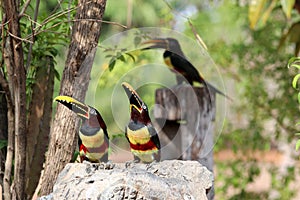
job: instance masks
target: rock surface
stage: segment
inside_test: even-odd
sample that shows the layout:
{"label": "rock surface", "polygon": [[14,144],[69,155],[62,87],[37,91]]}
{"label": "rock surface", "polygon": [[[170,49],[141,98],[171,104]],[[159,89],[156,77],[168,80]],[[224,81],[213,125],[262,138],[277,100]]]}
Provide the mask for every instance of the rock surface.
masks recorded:
{"label": "rock surface", "polygon": [[194,161],[165,160],[161,162],[148,164],[132,163],[103,163],[93,164],[88,162],[67,164],[63,171],[59,175],[53,189],[53,193],[47,196],[41,197],[40,200],[65,199],[88,199],[92,200],[97,199],[104,200],[131,199],[146,200],[150,199],[185,200],[202,200],[207,199],[206,192],[212,185],[213,179],[213,174],[198,162]]}

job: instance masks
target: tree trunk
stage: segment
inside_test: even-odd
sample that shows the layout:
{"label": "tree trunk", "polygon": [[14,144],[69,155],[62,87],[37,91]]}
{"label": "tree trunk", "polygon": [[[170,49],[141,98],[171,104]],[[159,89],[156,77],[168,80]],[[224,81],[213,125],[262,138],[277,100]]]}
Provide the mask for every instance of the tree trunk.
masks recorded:
{"label": "tree trunk", "polygon": [[36,72],[35,83],[32,90],[33,90],[29,109],[28,122],[27,137],[26,168],[26,190],[27,198],[30,199],[35,191],[36,186],[37,187],[45,159],[44,155],[48,146],[49,140],[50,125],[52,114],[53,87],[54,85],[54,59],[48,55],[47,57],[41,58],[41,66],[39,66]]}
{"label": "tree trunk", "polygon": [[[90,78],[90,74],[100,34],[101,23],[100,21],[105,10],[106,0],[84,0],[79,2],[79,4],[75,18],[75,22],[72,29],[72,38],[66,61],[60,88],[60,94],[71,96],[81,101],[84,101]],[[41,195],[45,195],[51,192],[55,181],[59,173],[63,168],[71,159],[77,143],[75,140],[75,135],[77,134],[79,126],[79,120],[73,113],[63,106],[58,104],[57,109],[50,133],[50,143],[46,158],[45,167],[41,180],[41,188],[39,194]],[[95,19],[95,21],[91,21],[91,19]]]}
{"label": "tree trunk", "polygon": [[3,180],[3,185],[4,199],[6,200],[10,200],[11,198],[11,190],[10,188],[11,184],[11,180],[13,161],[14,152],[15,130],[14,104],[13,91],[12,84],[11,82],[13,78],[13,63],[12,52],[10,49],[10,38],[6,38],[5,46],[3,50],[3,55],[4,63],[5,63],[8,76],[8,80],[5,79],[5,76],[3,71],[1,71],[1,85],[4,91],[5,91],[7,103],[7,129],[8,133],[7,146],[7,151],[5,164],[5,168]]}
{"label": "tree trunk", "polygon": [[[205,88],[192,87],[188,85],[181,85],[170,89],[158,89],[156,92],[156,104],[160,105],[154,108],[154,117],[161,123],[159,123],[162,128],[162,133],[159,135],[167,135],[169,143],[175,143],[172,147],[177,147],[175,157],[169,157],[175,155],[164,155],[163,159],[179,158],[185,160],[197,160],[211,171],[213,171],[213,122],[215,118],[215,94],[209,94]],[[170,150],[170,144],[163,143],[164,152],[174,152],[174,150]],[[213,187],[208,194],[208,199],[213,199]]]}
{"label": "tree trunk", "polygon": [[6,66],[12,68],[11,80],[9,81],[10,87],[12,92],[11,93],[14,99],[14,117],[15,133],[14,137],[15,141],[14,174],[14,178],[12,186],[12,199],[24,199],[25,195],[24,191],[25,187],[25,173],[26,159],[25,155],[26,149],[26,75],[24,65],[23,55],[22,42],[19,38],[21,38],[19,19],[18,2],[19,1],[5,0],[3,2],[3,6],[6,17],[6,22],[8,25],[8,29],[7,38],[5,46],[6,50],[12,57],[5,59],[9,63],[5,62]]}
{"label": "tree trunk", "polygon": [[[4,141],[7,141],[8,137],[8,123],[7,114],[8,112],[7,107],[7,103],[6,99],[5,92],[2,88],[1,83],[0,86],[0,127],[0,137],[1,143],[2,145]],[[0,172],[1,170],[0,178],[0,182],[2,189],[3,187],[4,173],[1,173],[5,171],[5,160],[7,152],[6,149],[7,149],[6,147],[2,147],[2,149],[0,149]],[[2,194],[1,195],[2,197]]]}

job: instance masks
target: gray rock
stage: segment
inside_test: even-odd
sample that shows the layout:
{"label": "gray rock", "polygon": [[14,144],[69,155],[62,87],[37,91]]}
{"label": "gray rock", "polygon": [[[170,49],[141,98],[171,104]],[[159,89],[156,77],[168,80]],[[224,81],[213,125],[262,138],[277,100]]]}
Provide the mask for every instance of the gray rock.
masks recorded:
{"label": "gray rock", "polygon": [[41,197],[40,200],[76,199],[103,200],[120,200],[124,199],[133,200],[151,200],[155,199],[178,200],[202,200],[207,199],[206,195],[206,191],[212,187],[213,179],[213,174],[198,162],[194,161],[165,160],[161,162],[148,164],[134,163],[118,163],[114,164],[110,163],[103,163],[93,164],[88,162],[67,164],[63,171],[59,175],[53,189],[53,193],[47,196]]}

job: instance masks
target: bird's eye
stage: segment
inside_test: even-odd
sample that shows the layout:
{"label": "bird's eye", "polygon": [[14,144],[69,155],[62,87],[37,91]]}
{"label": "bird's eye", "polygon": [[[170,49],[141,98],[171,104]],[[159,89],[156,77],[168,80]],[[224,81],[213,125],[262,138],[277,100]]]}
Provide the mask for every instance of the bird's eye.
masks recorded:
{"label": "bird's eye", "polygon": [[90,114],[92,115],[96,115],[96,113],[95,109],[90,109]]}
{"label": "bird's eye", "polygon": [[147,109],[146,105],[143,105],[142,107],[145,111]]}

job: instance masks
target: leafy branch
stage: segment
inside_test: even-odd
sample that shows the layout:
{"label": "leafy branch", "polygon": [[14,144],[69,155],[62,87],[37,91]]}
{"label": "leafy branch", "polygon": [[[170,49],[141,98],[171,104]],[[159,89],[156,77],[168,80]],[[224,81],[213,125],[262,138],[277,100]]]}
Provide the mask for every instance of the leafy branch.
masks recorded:
{"label": "leafy branch", "polygon": [[102,51],[106,53],[105,59],[106,58],[110,58],[109,63],[109,70],[112,71],[117,61],[118,60],[122,62],[126,62],[127,61],[127,57],[130,57],[134,62],[135,60],[135,59],[133,55],[129,53],[127,49],[125,48],[118,49],[118,47],[116,44],[114,47],[110,47],[108,48],[101,46],[99,47],[104,48],[104,51]]}

